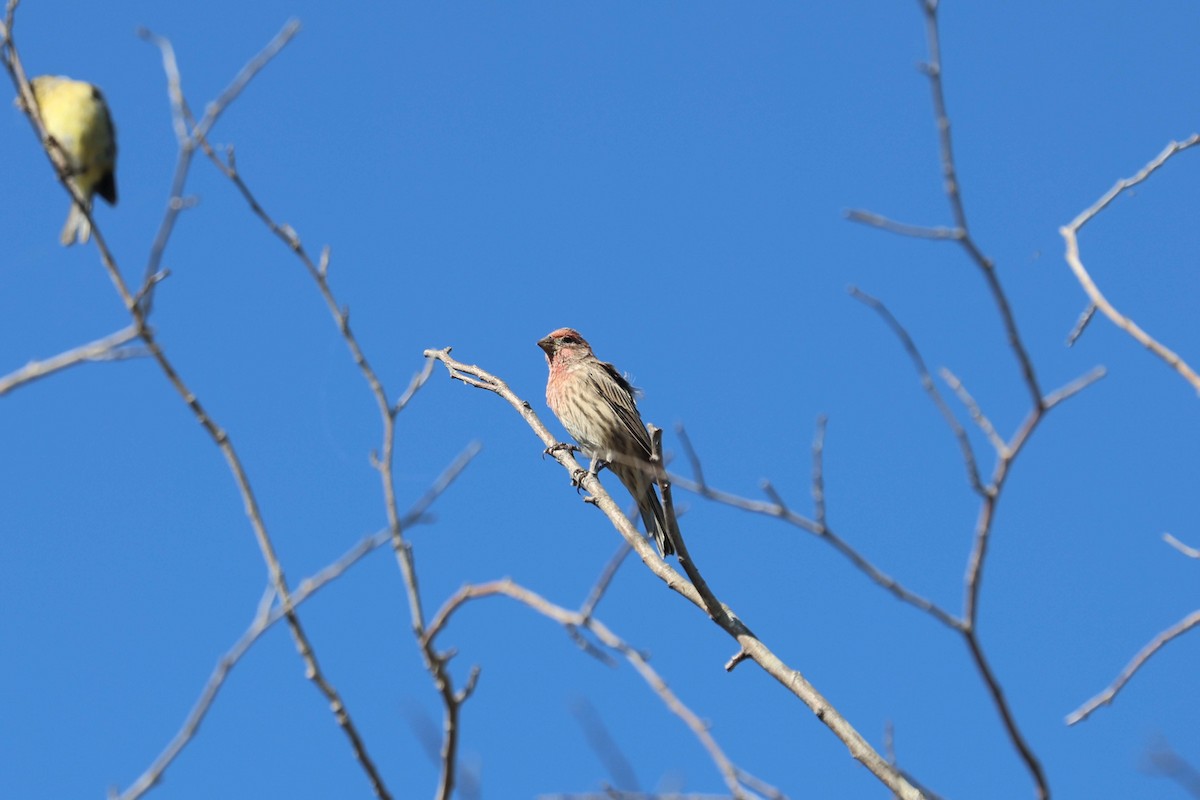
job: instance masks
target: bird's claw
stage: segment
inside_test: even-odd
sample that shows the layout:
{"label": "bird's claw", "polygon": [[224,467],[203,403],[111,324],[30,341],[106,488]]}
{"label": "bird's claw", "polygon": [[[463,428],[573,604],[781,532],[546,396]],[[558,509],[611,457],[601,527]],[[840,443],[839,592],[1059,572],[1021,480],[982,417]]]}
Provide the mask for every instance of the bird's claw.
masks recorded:
{"label": "bird's claw", "polygon": [[582,490],[582,484],[583,478],[589,475],[589,471],[581,468],[578,468],[573,471],[571,481],[571,485],[577,489],[577,493]]}
{"label": "bird's claw", "polygon": [[560,442],[546,448],[543,452],[543,458],[548,455],[552,456],[562,450],[567,450],[571,452],[580,452],[580,448],[576,445],[564,442]]}

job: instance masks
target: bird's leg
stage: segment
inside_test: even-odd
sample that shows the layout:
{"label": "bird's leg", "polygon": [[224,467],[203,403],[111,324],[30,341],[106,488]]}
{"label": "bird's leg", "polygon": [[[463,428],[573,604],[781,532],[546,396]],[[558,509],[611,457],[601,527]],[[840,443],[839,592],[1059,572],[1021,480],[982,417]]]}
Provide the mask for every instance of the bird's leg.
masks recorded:
{"label": "bird's leg", "polygon": [[[597,477],[600,470],[608,466],[608,462],[595,455],[591,460],[588,470],[579,469],[574,472],[572,479],[572,485],[576,487],[578,492],[582,487],[582,482],[583,478],[589,476],[594,478]],[[591,498],[585,498],[585,502],[596,502]]]}

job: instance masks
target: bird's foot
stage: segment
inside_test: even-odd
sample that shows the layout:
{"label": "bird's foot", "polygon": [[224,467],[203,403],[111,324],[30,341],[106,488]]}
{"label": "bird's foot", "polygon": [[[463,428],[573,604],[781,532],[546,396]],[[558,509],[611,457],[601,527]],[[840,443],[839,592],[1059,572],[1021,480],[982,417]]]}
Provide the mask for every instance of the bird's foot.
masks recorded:
{"label": "bird's foot", "polygon": [[543,452],[543,458],[548,455],[552,456],[563,450],[566,450],[573,453],[576,452],[580,452],[581,450],[577,445],[564,442],[560,442],[546,448]]}
{"label": "bird's foot", "polygon": [[593,458],[588,469],[579,469],[574,472],[572,479],[572,485],[579,489],[582,487],[582,481],[584,477],[588,477],[597,478],[600,470],[608,466],[608,462],[598,458]]}
{"label": "bird's foot", "polygon": [[582,490],[582,482],[584,478],[591,474],[589,471],[581,468],[578,468],[573,471],[571,482],[571,484],[578,492]]}

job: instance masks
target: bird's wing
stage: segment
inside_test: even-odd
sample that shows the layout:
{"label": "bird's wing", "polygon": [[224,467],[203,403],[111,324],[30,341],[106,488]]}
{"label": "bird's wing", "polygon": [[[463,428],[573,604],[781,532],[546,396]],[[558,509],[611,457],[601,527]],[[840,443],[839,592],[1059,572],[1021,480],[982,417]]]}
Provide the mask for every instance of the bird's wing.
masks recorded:
{"label": "bird's wing", "polygon": [[637,391],[629,382],[611,363],[599,362],[603,370],[603,376],[596,381],[600,394],[615,410],[622,425],[632,436],[640,452],[628,454],[649,459],[651,455],[651,441],[647,430],[636,408],[635,397]]}
{"label": "bird's wing", "polygon": [[115,175],[117,148],[116,132],[110,111],[101,92],[93,87],[95,94],[95,98],[99,105],[101,117],[98,124],[107,129],[107,145],[105,159],[108,165],[98,182],[95,191],[111,205],[115,205],[117,201],[117,189]]}

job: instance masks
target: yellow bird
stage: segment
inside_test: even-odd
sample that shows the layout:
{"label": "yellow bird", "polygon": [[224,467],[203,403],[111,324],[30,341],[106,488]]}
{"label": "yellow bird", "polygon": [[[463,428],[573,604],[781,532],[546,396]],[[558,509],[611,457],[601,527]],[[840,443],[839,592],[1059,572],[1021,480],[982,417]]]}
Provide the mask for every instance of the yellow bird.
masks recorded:
{"label": "yellow bird", "polygon": [[[95,85],[63,76],[41,76],[33,79],[31,85],[47,132],[59,145],[67,157],[70,181],[84,198],[90,211],[94,195],[98,194],[112,206],[117,203],[117,191],[114,171],[117,151],[115,128],[101,91]],[[73,202],[59,240],[66,246],[87,242],[91,234],[91,225],[80,209]]]}

